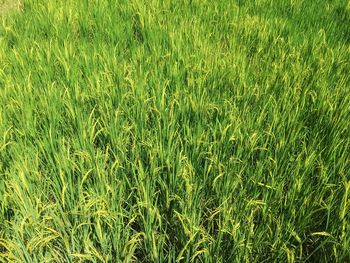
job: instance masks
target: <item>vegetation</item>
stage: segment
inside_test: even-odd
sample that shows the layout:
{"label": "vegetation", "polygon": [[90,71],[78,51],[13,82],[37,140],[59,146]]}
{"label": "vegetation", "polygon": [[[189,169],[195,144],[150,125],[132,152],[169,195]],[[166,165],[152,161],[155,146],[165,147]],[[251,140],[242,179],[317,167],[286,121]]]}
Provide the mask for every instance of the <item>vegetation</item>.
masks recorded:
{"label": "vegetation", "polygon": [[350,2],[342,0],[268,0],[254,1],[232,0],[78,0],[55,1],[25,0],[21,11],[1,17],[0,36],[0,262],[350,262]]}
{"label": "vegetation", "polygon": [[0,0],[0,15],[8,14],[9,13],[14,11],[15,10],[19,10],[20,6],[20,2],[17,0]]}

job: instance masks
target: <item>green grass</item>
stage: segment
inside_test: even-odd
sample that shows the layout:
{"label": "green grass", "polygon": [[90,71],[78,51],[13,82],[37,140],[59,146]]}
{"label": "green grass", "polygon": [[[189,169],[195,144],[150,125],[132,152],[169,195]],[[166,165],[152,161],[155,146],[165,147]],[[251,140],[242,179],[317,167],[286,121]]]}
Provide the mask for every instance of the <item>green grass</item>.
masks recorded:
{"label": "green grass", "polygon": [[350,262],[350,2],[342,0],[266,0],[254,1],[232,0],[64,0],[26,0],[23,4],[23,11],[0,17],[0,262]]}

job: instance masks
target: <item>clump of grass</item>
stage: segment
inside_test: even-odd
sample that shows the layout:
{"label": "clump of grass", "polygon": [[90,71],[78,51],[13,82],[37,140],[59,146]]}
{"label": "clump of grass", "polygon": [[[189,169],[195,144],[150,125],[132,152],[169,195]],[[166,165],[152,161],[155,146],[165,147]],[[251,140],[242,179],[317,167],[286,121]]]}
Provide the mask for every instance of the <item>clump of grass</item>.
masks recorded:
{"label": "clump of grass", "polygon": [[116,1],[112,0],[80,1],[42,1],[26,0],[22,12],[3,17],[0,29],[0,261],[7,262],[198,262],[350,262],[350,131],[348,123],[350,116],[349,9],[346,1],[235,1]]}

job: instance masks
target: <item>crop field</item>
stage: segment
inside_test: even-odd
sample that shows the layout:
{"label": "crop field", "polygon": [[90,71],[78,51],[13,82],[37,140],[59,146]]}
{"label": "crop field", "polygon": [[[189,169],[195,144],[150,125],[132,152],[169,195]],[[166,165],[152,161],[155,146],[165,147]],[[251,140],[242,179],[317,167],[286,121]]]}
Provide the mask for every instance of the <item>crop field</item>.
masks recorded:
{"label": "crop field", "polygon": [[295,262],[350,262],[350,1],[340,0],[84,0],[24,0],[20,5],[8,0],[0,0],[0,262]]}

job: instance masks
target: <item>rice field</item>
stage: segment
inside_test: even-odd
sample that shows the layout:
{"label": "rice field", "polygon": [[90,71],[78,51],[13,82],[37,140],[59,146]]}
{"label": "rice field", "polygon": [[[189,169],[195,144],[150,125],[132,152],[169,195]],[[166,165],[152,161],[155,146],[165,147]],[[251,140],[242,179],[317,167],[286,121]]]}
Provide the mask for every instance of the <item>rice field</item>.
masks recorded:
{"label": "rice field", "polygon": [[0,0],[0,89],[0,262],[313,262],[350,262],[350,2],[343,0],[209,0],[64,0],[24,0],[19,11],[7,7],[14,2]]}

